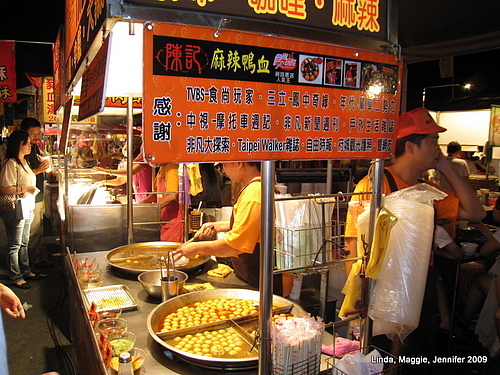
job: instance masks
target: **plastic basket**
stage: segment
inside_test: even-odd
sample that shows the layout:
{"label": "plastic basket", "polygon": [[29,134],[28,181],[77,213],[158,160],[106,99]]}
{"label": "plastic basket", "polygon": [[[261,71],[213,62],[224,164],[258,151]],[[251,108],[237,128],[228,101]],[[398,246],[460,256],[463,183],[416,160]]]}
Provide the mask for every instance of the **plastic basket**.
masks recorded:
{"label": "plastic basket", "polygon": [[[306,228],[300,229],[292,229],[276,226],[276,265],[277,269],[288,269],[298,267],[304,267],[313,265],[317,263],[324,263],[332,260],[331,244],[324,241],[325,228],[321,227]],[[326,254],[326,259],[323,259],[323,250]],[[331,232],[330,227],[328,226],[326,231]],[[327,233],[327,238],[331,233]]]}

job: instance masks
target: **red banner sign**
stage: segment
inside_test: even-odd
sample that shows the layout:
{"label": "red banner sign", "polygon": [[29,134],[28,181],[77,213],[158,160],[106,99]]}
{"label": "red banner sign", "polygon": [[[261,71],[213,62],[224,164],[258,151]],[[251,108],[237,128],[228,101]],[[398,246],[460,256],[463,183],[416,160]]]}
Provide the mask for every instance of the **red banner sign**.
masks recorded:
{"label": "red banner sign", "polygon": [[146,155],[153,163],[237,160],[339,159],[346,158],[387,158],[391,154],[399,108],[402,65],[394,55],[324,44],[225,30],[218,39],[209,28],[155,23],[146,25],[144,35],[144,95],[143,128]]}
{"label": "red banner sign", "polygon": [[54,101],[54,81],[53,77],[43,77],[42,82],[42,102],[43,120],[45,124],[52,123],[57,123],[57,117],[55,112]]}
{"label": "red banner sign", "polygon": [[64,110],[61,134],[59,138],[59,142],[58,149],[60,153],[65,154],[67,150],[68,144],[68,140],[69,128],[71,121],[71,114],[73,103],[73,98],[71,95],[67,101],[64,106]]}
{"label": "red banner sign", "polygon": [[63,105],[63,96],[64,98],[63,90],[65,86],[64,81],[63,68],[61,65],[64,59],[63,58],[62,33],[62,27],[58,33],[54,44],[53,53],[53,75],[54,81],[54,111],[57,112],[59,108]]}
{"label": "red banner sign", "polygon": [[11,41],[6,41],[4,42],[0,42],[0,102],[9,103],[14,103],[17,101],[16,88],[16,78],[15,55],[15,42]]}
{"label": "red banner sign", "polygon": [[84,61],[88,56],[90,48],[96,37],[99,33],[106,18],[106,1],[100,0],[66,0],[65,42],[65,52],[64,56],[65,60],[65,84],[68,85],[72,84],[78,70],[81,68]]}
{"label": "red banner sign", "polygon": [[83,75],[78,116],[78,121],[81,121],[89,117],[97,114],[103,111],[105,106],[105,93],[109,51],[110,36],[108,36],[89,66],[86,69]]}

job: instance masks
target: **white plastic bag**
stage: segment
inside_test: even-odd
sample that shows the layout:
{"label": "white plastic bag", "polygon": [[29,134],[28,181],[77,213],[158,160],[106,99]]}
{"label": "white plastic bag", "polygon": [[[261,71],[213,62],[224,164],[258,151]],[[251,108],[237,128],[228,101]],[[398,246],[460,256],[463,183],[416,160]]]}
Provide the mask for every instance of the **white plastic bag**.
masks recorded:
{"label": "white plastic bag", "polygon": [[398,335],[402,341],[418,326],[428,270],[434,230],[434,211],[433,202],[444,198],[447,194],[425,183],[421,183],[395,192],[387,196],[384,201],[384,206],[394,214],[398,219],[391,231],[385,258],[371,297],[368,315],[374,322],[373,335],[386,334],[391,337]]}
{"label": "white plastic bag", "polygon": [[323,226],[323,206],[325,211],[324,216],[326,228],[331,228],[331,218],[334,204],[325,203],[324,205],[319,203],[320,197],[318,197],[318,201],[315,199],[301,199],[280,201],[276,201],[275,205],[276,211],[276,248],[277,252],[276,265],[277,269],[285,269],[312,265],[315,260],[321,262],[330,260],[331,254],[331,247],[328,243],[326,250],[328,259],[324,260],[322,259],[323,233],[325,229]]}
{"label": "white plastic bag", "polygon": [[343,358],[336,363],[333,369],[332,374],[337,375],[365,375],[378,374],[383,371],[383,363],[378,363],[374,359],[381,357],[380,353],[376,349],[366,355],[360,353],[350,354],[345,355]]}

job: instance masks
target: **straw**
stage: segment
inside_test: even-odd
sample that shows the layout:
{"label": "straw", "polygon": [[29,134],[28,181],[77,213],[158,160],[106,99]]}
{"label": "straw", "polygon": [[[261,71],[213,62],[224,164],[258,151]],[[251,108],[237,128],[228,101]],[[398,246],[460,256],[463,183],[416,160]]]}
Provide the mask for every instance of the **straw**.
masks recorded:
{"label": "straw", "polygon": [[202,203],[202,201],[200,201],[198,207],[197,208],[197,212],[200,212]]}

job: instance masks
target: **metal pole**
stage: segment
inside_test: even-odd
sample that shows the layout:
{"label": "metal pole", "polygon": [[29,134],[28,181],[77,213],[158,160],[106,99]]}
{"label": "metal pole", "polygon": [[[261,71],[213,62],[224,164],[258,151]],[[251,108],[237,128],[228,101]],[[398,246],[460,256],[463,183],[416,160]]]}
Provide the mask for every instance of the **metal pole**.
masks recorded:
{"label": "metal pole", "polygon": [[[373,178],[372,182],[373,194],[370,207],[370,223],[368,237],[368,243],[371,245],[373,238],[375,221],[381,206],[382,198],[382,187],[384,164],[384,159],[375,159],[374,163]],[[367,315],[365,318],[365,323],[362,328],[361,340],[361,347],[368,351],[370,345],[373,327],[373,323]],[[369,296],[371,296],[373,285],[372,279],[368,279],[368,293],[364,301],[368,306],[369,302]]]}
{"label": "metal pole", "polygon": [[326,187],[326,194],[332,194],[333,186],[333,162],[332,160],[328,160],[327,163],[327,168]]}
{"label": "metal pole", "polygon": [[260,339],[260,344],[258,370],[258,375],[267,375],[272,373],[271,340],[272,305],[273,289],[273,258],[274,226],[274,172],[275,166],[273,161],[263,161],[261,164],[262,186],[261,201],[261,211],[260,268],[260,317],[259,321]]}
{"label": "metal pole", "polygon": [[[326,306],[328,295],[328,290],[329,268],[321,272],[320,281],[320,292],[319,290],[320,301],[318,315],[325,320],[326,316]],[[327,262],[327,250],[326,246],[328,242],[326,241],[327,237],[327,234],[332,232],[327,230],[327,223],[331,222],[330,220],[326,220],[325,215],[325,206],[323,203],[322,207],[322,218],[323,238],[322,261],[323,263]],[[326,194],[333,194],[333,161],[328,159],[327,164],[327,173],[326,190]]]}
{"label": "metal pole", "polygon": [[422,108],[425,108],[426,91],[426,90],[425,86],[423,89],[422,96]]}
{"label": "metal pole", "polygon": [[132,170],[133,166],[133,108],[133,97],[129,95],[127,105],[127,182],[126,186],[127,200],[127,244],[134,244],[133,221],[133,183],[132,178],[133,174]]}
{"label": "metal pole", "polygon": [[[182,174],[181,178],[182,180],[182,192],[178,193],[183,195],[182,203],[184,208],[183,212],[184,218],[184,241],[187,241],[189,236],[189,204],[188,206],[190,196],[189,195],[189,187],[188,189],[189,182],[189,178],[187,172],[187,165],[183,163]],[[201,214],[201,219],[203,218],[203,214]]]}

